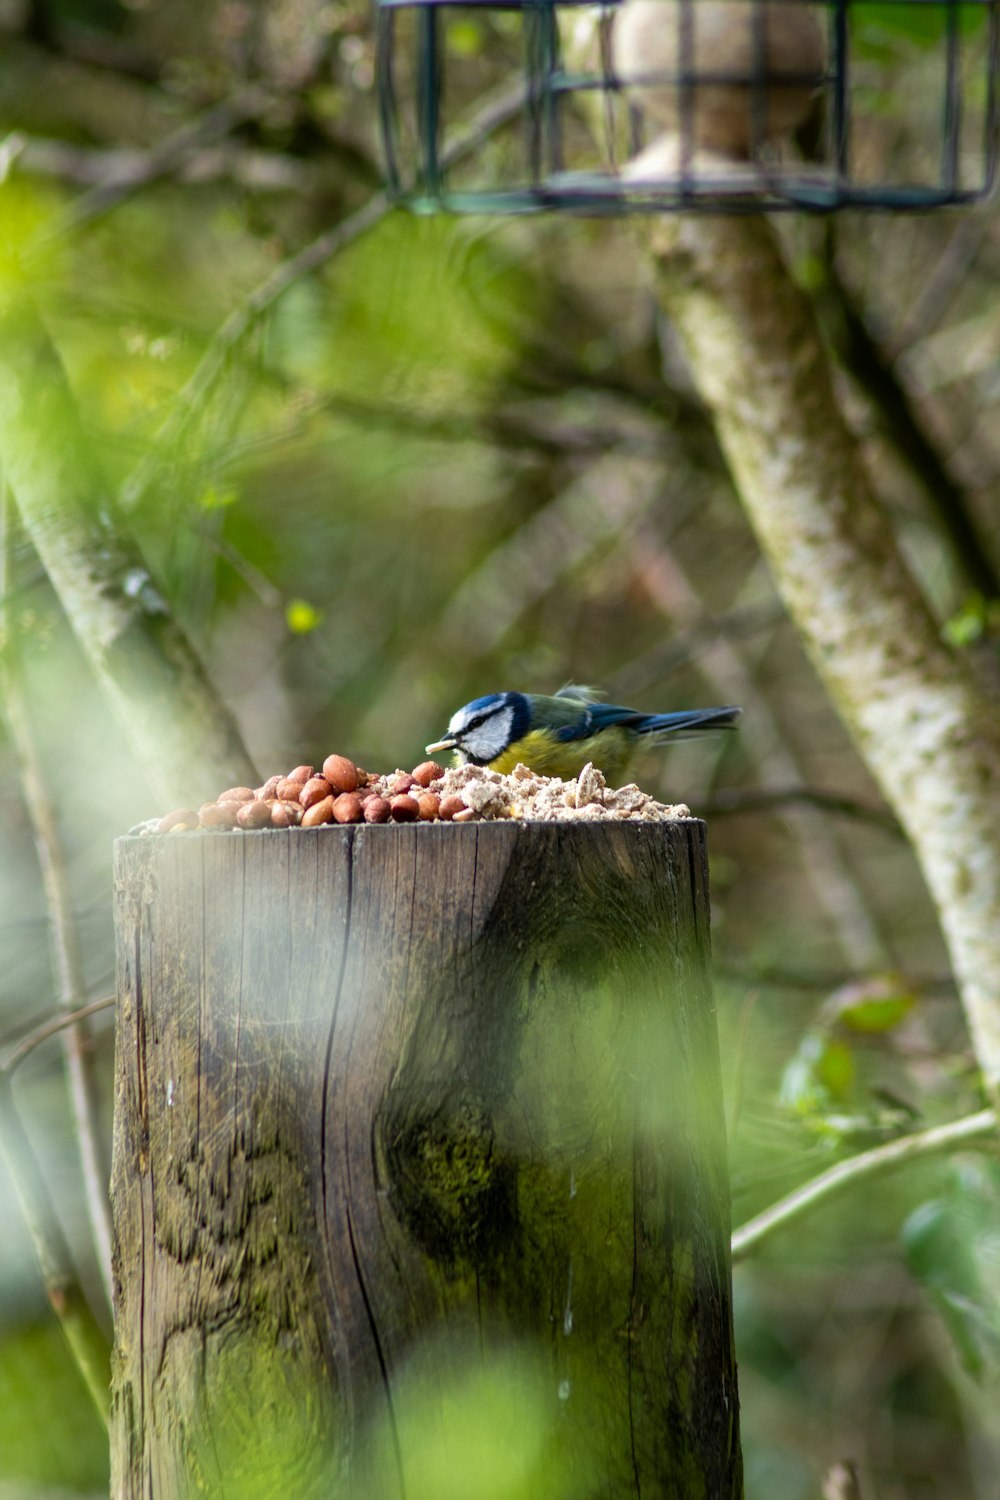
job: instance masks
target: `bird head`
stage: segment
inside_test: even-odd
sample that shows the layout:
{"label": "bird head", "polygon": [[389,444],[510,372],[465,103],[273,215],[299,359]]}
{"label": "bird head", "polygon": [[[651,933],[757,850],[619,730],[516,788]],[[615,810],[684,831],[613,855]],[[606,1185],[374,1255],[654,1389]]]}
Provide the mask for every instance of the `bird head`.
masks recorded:
{"label": "bird head", "polygon": [[465,705],[453,714],[444,738],[425,747],[428,754],[444,750],[454,750],[464,761],[479,765],[489,764],[526,733],[530,726],[531,716],[529,705],[524,695],[516,692],[504,692],[479,698]]}

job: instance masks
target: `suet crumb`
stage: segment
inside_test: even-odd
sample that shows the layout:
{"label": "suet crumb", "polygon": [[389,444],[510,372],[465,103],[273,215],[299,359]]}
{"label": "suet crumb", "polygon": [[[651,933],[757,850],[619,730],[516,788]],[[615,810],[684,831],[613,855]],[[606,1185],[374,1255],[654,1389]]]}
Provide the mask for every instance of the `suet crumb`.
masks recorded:
{"label": "suet crumb", "polygon": [[663,822],[692,817],[686,804],[663,804],[633,783],[621,788],[610,788],[600,770],[588,762],[576,779],[566,780],[540,775],[520,763],[507,775],[469,764],[447,770],[431,787],[442,796],[459,795],[476,820],[521,819],[527,821],[622,820]]}

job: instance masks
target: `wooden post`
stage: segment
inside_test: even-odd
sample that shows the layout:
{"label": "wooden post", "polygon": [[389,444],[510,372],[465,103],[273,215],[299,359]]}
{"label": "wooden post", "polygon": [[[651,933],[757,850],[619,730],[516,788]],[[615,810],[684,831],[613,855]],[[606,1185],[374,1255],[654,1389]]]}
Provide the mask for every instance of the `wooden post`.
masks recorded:
{"label": "wooden post", "polygon": [[686,822],[436,824],[121,839],[116,846],[119,1002],[113,1187],[116,1301],[112,1404],[113,1500],[194,1495],[419,1500],[486,1498],[733,1500],[742,1494],[731,1312],[728,1193],[716,1028],[707,964],[709,941],[703,824]]}

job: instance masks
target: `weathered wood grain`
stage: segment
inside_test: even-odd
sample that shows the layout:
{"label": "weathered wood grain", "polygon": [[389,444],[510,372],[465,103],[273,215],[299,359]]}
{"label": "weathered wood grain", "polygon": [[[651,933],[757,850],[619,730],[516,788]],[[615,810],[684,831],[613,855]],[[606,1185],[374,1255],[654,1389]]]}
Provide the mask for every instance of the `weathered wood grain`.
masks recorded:
{"label": "weathered wood grain", "polygon": [[204,1493],[410,1500],[427,1493],[417,1448],[484,1368],[531,1371],[533,1432],[566,1497],[737,1497],[741,1492],[728,1252],[729,1214],[716,1031],[708,972],[708,908],[700,823],[391,826],[120,840],[115,849],[120,993],[114,1167],[116,1326],[113,1387],[113,1495],[119,1500]]}

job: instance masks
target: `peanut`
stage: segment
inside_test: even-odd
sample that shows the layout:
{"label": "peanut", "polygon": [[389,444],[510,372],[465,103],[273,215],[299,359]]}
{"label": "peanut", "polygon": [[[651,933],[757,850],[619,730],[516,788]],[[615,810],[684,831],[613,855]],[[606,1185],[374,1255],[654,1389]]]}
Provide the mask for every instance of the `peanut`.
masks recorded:
{"label": "peanut", "polygon": [[436,794],[425,791],[416,798],[420,820],[433,820],[439,817],[440,799]]}
{"label": "peanut", "polygon": [[286,776],[280,780],[275,790],[275,794],[278,800],[299,802],[302,789],[305,783]]}
{"label": "peanut", "polygon": [[359,784],[359,772],[354,763],[344,756],[331,754],[323,762],[323,773],[333,790],[339,793],[355,792]]}
{"label": "peanut", "polygon": [[334,799],[329,795],[320,801],[314,803],[303,812],[301,826],[305,828],[315,827],[329,822],[332,816],[334,804]]}
{"label": "peanut", "polygon": [[240,804],[233,802],[205,803],[199,810],[199,825],[204,828],[232,828],[237,826],[237,812]]}
{"label": "peanut", "polygon": [[304,810],[332,794],[332,789],[330,784],[324,776],[314,776],[302,785],[299,797],[299,801]]}
{"label": "peanut", "polygon": [[238,807],[236,818],[238,826],[245,830],[253,830],[270,826],[272,817],[271,804],[261,801],[255,800],[249,802],[245,802]]}
{"label": "peanut", "polygon": [[298,803],[286,801],[275,801],[270,804],[272,825],[277,828],[286,828],[298,825],[302,821],[303,811]]}
{"label": "peanut", "polygon": [[332,816],[335,821],[342,824],[352,823],[360,821],[363,815],[363,806],[361,798],[354,792],[340,794],[332,803]]}
{"label": "peanut", "polygon": [[178,809],[166,815],[159,820],[156,832],[163,833],[169,832],[175,829],[196,829],[199,825],[199,813],[188,808],[186,809]]}

